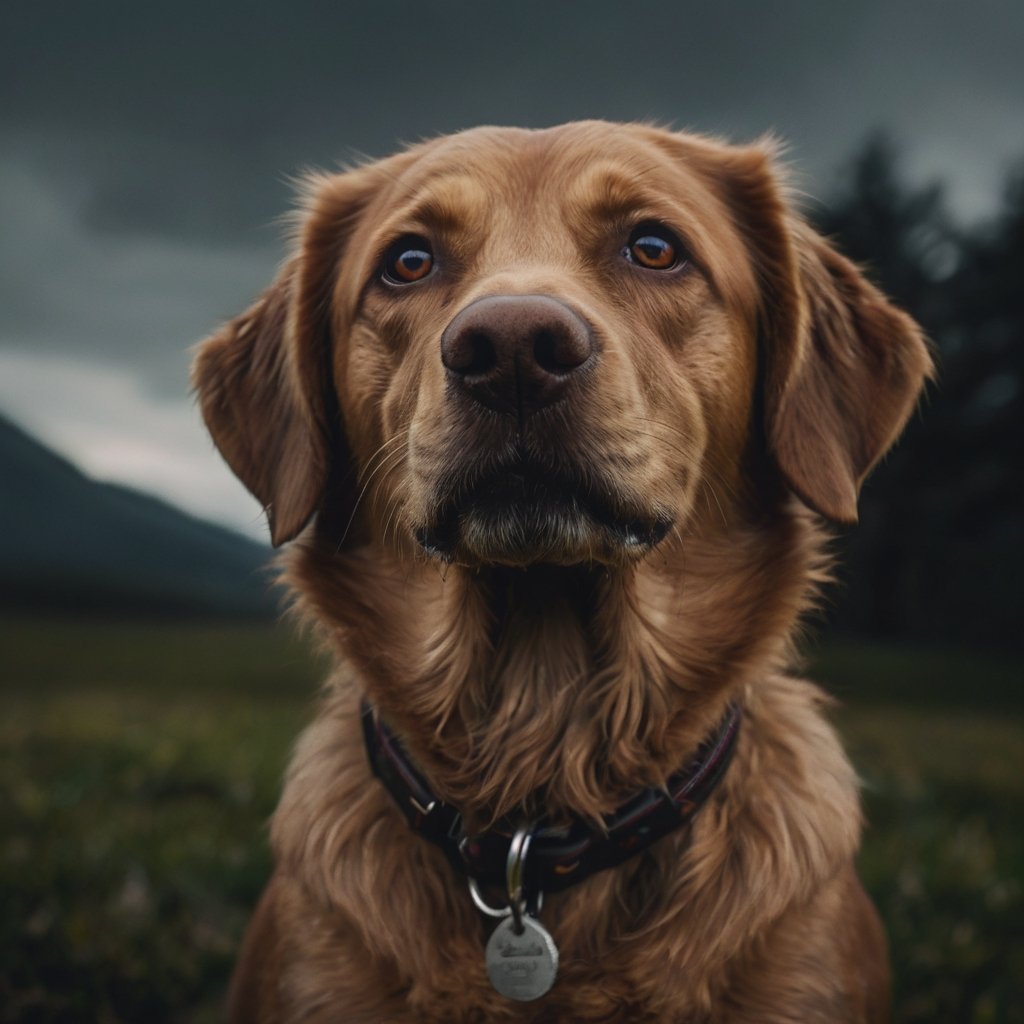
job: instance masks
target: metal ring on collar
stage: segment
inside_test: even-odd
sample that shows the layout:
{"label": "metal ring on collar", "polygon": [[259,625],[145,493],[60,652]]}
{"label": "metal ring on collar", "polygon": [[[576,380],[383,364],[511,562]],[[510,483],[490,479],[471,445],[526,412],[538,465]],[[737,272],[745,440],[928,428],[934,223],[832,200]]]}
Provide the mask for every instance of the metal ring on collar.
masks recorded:
{"label": "metal ring on collar", "polygon": [[512,914],[512,909],[510,905],[503,908],[496,908],[489,905],[484,899],[480,892],[477,880],[469,876],[468,881],[469,891],[474,904],[478,910],[488,916],[499,918],[505,918]]}
{"label": "metal ring on collar", "polygon": [[513,915],[516,933],[522,932],[522,915],[526,908],[524,873],[526,859],[536,824],[527,824],[519,827],[510,842],[506,865],[506,885],[510,908]]}
{"label": "metal ring on collar", "polygon": [[514,907],[524,902],[523,879],[525,863],[532,837],[533,826],[525,825],[517,829],[510,843],[506,865],[506,876],[507,892],[510,905]]}
{"label": "metal ring on collar", "polygon": [[[511,906],[500,908],[493,907],[485,901],[480,891],[478,882],[470,876],[467,880],[471,897],[474,904],[481,913],[496,918],[502,919],[511,915],[513,911]],[[536,911],[538,915],[543,907],[543,893],[538,893]]]}

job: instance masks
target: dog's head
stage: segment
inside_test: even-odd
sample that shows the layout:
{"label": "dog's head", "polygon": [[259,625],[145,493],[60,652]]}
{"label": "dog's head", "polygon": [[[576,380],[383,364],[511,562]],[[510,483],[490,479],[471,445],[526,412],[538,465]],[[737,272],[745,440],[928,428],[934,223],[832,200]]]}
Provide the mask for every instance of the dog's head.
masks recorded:
{"label": "dog's head", "polygon": [[707,517],[729,518],[753,510],[766,485],[789,489],[830,521],[854,522],[859,485],[905,422],[931,362],[916,327],[788,208],[767,146],[738,147],[647,127],[587,122],[541,131],[485,128],[435,140],[344,174],[311,178],[295,252],[258,303],[203,344],[193,375],[207,425],[228,463],[267,509],[275,545],[296,536],[317,512],[323,527],[464,564],[618,563],[641,556],[671,532],[683,538]]}

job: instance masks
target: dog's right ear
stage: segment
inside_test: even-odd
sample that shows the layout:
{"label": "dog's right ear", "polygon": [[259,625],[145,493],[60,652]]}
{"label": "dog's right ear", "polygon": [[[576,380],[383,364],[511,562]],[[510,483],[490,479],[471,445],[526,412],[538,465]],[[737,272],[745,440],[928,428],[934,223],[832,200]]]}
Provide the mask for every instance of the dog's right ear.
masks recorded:
{"label": "dog's right ear", "polygon": [[312,179],[296,253],[285,264],[275,281],[250,308],[200,344],[191,375],[204,419],[216,445],[229,466],[266,509],[274,546],[294,538],[307,524],[320,505],[334,461],[344,449],[332,383],[331,293],[353,227],[375,190],[377,176],[373,165],[341,175]]}

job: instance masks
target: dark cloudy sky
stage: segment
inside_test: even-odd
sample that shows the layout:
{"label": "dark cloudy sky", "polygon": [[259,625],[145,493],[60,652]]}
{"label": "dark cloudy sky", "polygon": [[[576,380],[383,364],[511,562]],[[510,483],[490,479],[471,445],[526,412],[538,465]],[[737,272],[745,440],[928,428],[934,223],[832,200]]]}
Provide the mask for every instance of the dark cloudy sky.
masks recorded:
{"label": "dark cloudy sky", "polygon": [[376,0],[372,3],[146,2],[33,2],[0,4],[0,410],[101,477],[131,481],[204,514],[260,534],[258,510],[212,453],[187,394],[187,349],[222,319],[239,311],[268,281],[284,252],[275,218],[290,204],[289,174],[362,154],[383,155],[406,141],[483,122],[544,126],[579,117],[648,118],[747,140],[771,128],[788,140],[805,192],[825,198],[836,169],[871,129],[887,128],[901,147],[910,177],[947,182],[952,209],[963,219],[982,217],[995,207],[1006,164],[1024,153],[1024,3],[981,0],[655,2],[526,0],[507,3]]}

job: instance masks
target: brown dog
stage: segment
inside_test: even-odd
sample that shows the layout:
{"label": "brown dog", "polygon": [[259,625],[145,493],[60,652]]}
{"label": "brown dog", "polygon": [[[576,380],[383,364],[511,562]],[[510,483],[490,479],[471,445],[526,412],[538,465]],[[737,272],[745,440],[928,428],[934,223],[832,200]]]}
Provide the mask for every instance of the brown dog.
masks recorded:
{"label": "brown dog", "polygon": [[[855,775],[820,712],[820,692],[788,674],[797,622],[826,576],[823,521],[855,522],[859,483],[900,432],[931,365],[917,328],[788,208],[768,146],[737,147],[642,126],[588,122],[538,132],[485,128],[431,141],[385,160],[311,181],[295,252],[261,300],[202,346],[193,378],[208,427],[228,463],[266,508],[275,545],[293,539],[286,574],[301,612],[319,625],[340,663],[317,720],[299,744],[271,830],[277,868],[252,922],[232,987],[232,1019],[247,1022],[555,1021],[876,1022],[887,1017],[885,936],[852,867],[861,825]],[[552,989],[529,1003],[497,993],[487,973],[505,970],[513,987],[555,967],[540,926],[552,935],[560,960]],[[533,939],[483,952],[494,923],[473,907],[466,876],[475,876],[484,901],[516,911],[497,926]]]}

